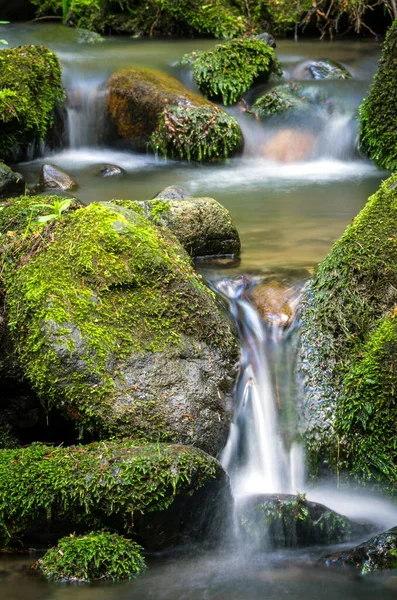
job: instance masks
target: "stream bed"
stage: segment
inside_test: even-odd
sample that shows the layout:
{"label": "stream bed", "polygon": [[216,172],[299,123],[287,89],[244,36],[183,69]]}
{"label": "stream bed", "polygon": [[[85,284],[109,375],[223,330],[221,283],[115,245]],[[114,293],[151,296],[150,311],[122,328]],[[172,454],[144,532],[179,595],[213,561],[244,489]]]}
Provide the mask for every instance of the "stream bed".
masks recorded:
{"label": "stream bed", "polygon": [[[53,24],[0,25],[0,36],[8,39],[10,46],[33,43],[47,45],[60,56],[67,92],[81,97],[79,111],[69,111],[69,145],[61,152],[15,166],[31,185],[36,183],[43,162],[54,163],[66,170],[80,185],[76,196],[85,203],[121,198],[140,200],[151,198],[168,185],[183,185],[195,196],[212,196],[229,210],[240,234],[242,245],[241,262],[226,271],[227,276],[242,274],[257,276],[272,274],[304,279],[326,255],[335,241],[387,175],[359,156],[355,149],[357,129],[356,112],[376,70],[381,47],[375,41],[278,41],[276,52],[282,63],[287,81],[299,78],[299,66],[308,59],[330,58],[342,62],[353,74],[351,81],[307,82],[344,105],[342,113],[329,119],[316,134],[315,145],[310,157],[299,162],[280,165],[263,152],[268,135],[267,129],[237,108],[229,109],[240,121],[245,137],[245,150],[243,156],[210,165],[204,165],[159,159],[153,156],[102,147],[97,136],[101,115],[91,109],[103,92],[103,86],[110,74],[119,68],[136,65],[155,68],[181,78],[189,85],[189,76],[175,68],[175,63],[185,52],[213,47],[215,40],[138,40],[126,38],[109,38],[102,44],[83,46],[76,44],[72,30]],[[355,572],[331,571],[315,564],[319,557],[330,552],[329,548],[254,554],[247,548],[232,547],[217,554],[202,552],[148,557],[149,570],[135,582],[107,585],[74,585],[50,584],[28,571],[33,557],[0,557],[0,599],[5,600],[103,600],[192,600],[327,599],[356,600],[396,598],[397,574],[360,577]],[[100,178],[96,173],[96,166],[104,163],[115,164],[126,170],[123,177]],[[214,276],[213,268],[206,268],[205,275]],[[397,525],[397,518],[388,526]]]}

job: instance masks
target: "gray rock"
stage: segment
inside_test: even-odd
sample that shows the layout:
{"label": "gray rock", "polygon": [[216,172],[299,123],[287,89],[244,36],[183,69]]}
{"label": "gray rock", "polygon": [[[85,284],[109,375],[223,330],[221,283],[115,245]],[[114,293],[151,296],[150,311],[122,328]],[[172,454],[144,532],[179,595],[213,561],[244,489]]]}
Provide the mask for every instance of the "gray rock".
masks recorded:
{"label": "gray rock", "polygon": [[274,48],[276,48],[276,43],[275,39],[270,33],[264,32],[255,36],[256,38],[261,40],[271,47]]}
{"label": "gray rock", "polygon": [[322,60],[311,60],[303,62],[296,68],[292,74],[294,78],[321,80],[338,80],[351,79],[352,76],[346,68],[338,62],[327,59]]}
{"label": "gray rock", "polygon": [[167,200],[183,200],[189,198],[193,198],[189,191],[181,186],[173,185],[167,187],[158,193],[153,199],[161,198]]}
{"label": "gray rock", "polygon": [[66,191],[71,191],[78,188],[78,184],[61,168],[53,164],[44,164],[41,170],[39,180],[39,185],[42,190],[50,190],[52,189]]}
{"label": "gray rock", "polygon": [[95,32],[85,29],[79,28],[75,28],[76,39],[77,43],[82,44],[90,44],[101,43],[105,41],[103,37],[99,34]]}
{"label": "gray rock", "polygon": [[25,181],[22,175],[15,173],[12,169],[2,162],[0,162],[0,198],[6,198],[20,195],[24,193],[25,189]]}
{"label": "gray rock", "polygon": [[112,177],[124,175],[125,171],[120,167],[116,165],[108,164],[104,164],[102,165],[97,165],[96,170],[97,174],[103,177]]}

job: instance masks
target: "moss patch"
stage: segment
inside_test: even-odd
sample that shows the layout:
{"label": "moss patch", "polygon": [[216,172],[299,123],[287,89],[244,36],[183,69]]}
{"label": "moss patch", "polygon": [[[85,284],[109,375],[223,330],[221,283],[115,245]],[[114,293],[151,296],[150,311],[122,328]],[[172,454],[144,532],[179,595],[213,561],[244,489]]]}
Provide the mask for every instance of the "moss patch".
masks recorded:
{"label": "moss patch", "polygon": [[34,568],[40,569],[45,577],[51,581],[58,581],[85,582],[102,580],[123,580],[135,578],[147,568],[142,553],[142,548],[136,543],[117,534],[100,531],[81,536],[73,535],[60,539],[55,547],[47,551],[43,558],[35,563]]}
{"label": "moss patch", "polygon": [[61,80],[61,71],[59,61],[55,54],[43,46],[23,46],[16,48],[0,50],[0,126],[1,130],[0,147],[0,157],[6,160],[22,154],[30,143],[44,140],[47,133],[54,120],[54,110],[63,100],[65,95]]}
{"label": "moss patch", "polygon": [[378,69],[368,95],[359,109],[360,121],[360,128],[359,139],[360,149],[366,154],[380,167],[393,171],[397,168],[397,97],[395,93],[397,82],[397,21],[394,21],[388,32],[382,49],[382,53]]}
{"label": "moss patch", "polygon": [[152,445],[138,447],[134,441],[124,440],[120,442],[104,442],[68,448],[53,447],[37,444],[19,450],[0,450],[0,544],[7,546],[18,546],[18,538],[28,529],[46,522],[66,521],[69,527],[90,530],[101,526],[106,517],[118,525],[120,531],[133,532],[135,515],[165,510],[172,505],[178,495],[191,495],[217,476],[222,471],[219,463],[200,450],[182,446]]}
{"label": "moss patch", "polygon": [[212,50],[195,53],[187,57],[182,58],[182,64],[189,62],[193,63],[193,73],[194,79],[202,93],[211,99],[220,100],[226,105],[235,103],[243,93],[250,89],[256,82],[268,80],[272,73],[281,76],[281,68],[272,48],[259,39],[245,38],[230,41],[224,44],[219,44]]}
{"label": "moss patch", "polygon": [[276,87],[256,100],[251,109],[256,112],[259,117],[263,119],[273,116],[280,115],[289,112],[300,110],[307,110],[310,106],[310,102],[304,95],[299,84],[294,83],[290,83],[285,85]]}

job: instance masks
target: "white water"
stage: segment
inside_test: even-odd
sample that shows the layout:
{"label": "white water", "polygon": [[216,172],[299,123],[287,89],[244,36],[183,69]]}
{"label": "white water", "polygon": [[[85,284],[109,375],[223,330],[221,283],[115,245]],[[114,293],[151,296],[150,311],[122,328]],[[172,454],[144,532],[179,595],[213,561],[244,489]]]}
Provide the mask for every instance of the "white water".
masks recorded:
{"label": "white water", "polygon": [[91,78],[75,77],[72,82],[65,82],[67,93],[66,109],[67,115],[67,126],[69,147],[73,149],[85,147],[94,147],[100,145],[105,112],[105,102],[106,92],[103,88],[103,82],[102,78]]}
{"label": "white water", "polygon": [[[280,432],[276,394],[273,388],[270,370],[266,354],[266,329],[258,313],[244,296],[246,280],[242,278],[234,280],[224,278],[214,284],[216,289],[228,302],[242,343],[242,354],[239,380],[236,391],[235,417],[226,446],[221,457],[221,463],[230,475],[235,497],[263,493],[293,493],[304,488],[304,457],[301,448],[295,443],[288,451]],[[272,336],[274,341],[274,327]]]}

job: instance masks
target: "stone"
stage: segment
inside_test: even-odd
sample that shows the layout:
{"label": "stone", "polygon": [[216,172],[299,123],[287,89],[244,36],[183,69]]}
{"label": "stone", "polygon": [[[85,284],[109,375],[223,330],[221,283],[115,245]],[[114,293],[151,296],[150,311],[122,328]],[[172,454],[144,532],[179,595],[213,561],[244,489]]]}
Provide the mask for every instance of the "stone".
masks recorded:
{"label": "stone", "polygon": [[26,183],[22,175],[11,170],[12,169],[2,162],[0,160],[0,198],[9,198],[14,196],[18,196],[24,193]]}
{"label": "stone", "polygon": [[290,326],[294,321],[296,314],[296,309],[299,297],[299,290],[294,286],[288,286],[281,281],[274,279],[272,280],[260,282],[251,289],[248,294],[248,298],[258,311],[264,321],[271,325],[286,327]]}
{"label": "stone", "polygon": [[40,170],[39,185],[42,190],[53,190],[72,191],[78,189],[78,184],[62,169],[56,165],[52,164],[44,164]]}
{"label": "stone", "polygon": [[255,36],[256,38],[261,40],[266,44],[275,50],[276,46],[276,41],[274,37],[269,33],[267,32],[263,32]]}
{"label": "stone", "polygon": [[160,198],[164,200],[184,200],[192,197],[192,195],[184,188],[181,186],[173,185],[165,188],[157,194],[153,199]]}
{"label": "stone", "polygon": [[158,197],[148,201],[112,201],[115,203],[140,212],[143,216],[157,225],[168,228],[176,237],[191,257],[199,257],[225,255],[236,257],[240,255],[241,244],[237,230],[233,223],[229,212],[213,198],[192,198],[169,200]]}
{"label": "stone", "polygon": [[326,80],[340,80],[351,79],[352,76],[346,68],[338,62],[327,59],[322,60],[312,60],[306,61],[297,66],[292,75],[293,78],[303,79]]}
{"label": "stone", "polygon": [[125,173],[124,169],[116,165],[108,164],[102,164],[104,165],[99,165],[94,167],[96,171],[97,174],[103,177],[112,177],[124,175]]}
{"label": "stone", "polygon": [[77,43],[82,44],[91,44],[102,43],[106,40],[99,34],[93,31],[88,30],[77,27],[75,30],[76,39]]}
{"label": "stone", "polygon": [[314,149],[316,141],[314,134],[308,132],[304,132],[297,129],[281,129],[270,138],[263,148],[263,155],[268,159],[276,162],[285,163],[292,163],[306,160],[311,154]]}

